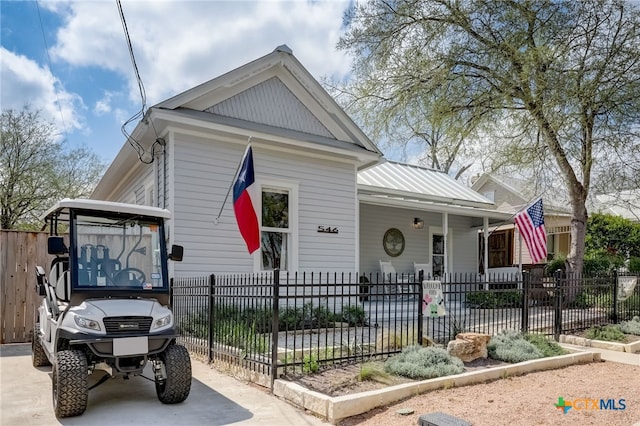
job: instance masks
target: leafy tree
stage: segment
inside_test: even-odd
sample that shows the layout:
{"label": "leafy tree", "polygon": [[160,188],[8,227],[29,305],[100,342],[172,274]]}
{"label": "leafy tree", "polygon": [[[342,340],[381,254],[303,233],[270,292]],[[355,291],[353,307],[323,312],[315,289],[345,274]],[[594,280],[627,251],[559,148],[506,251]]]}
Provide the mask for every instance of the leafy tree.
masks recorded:
{"label": "leafy tree", "polygon": [[[637,5],[622,0],[548,1],[524,0],[376,0],[354,6],[346,17],[347,29],[338,46],[355,54],[353,73],[355,79],[365,82],[379,81],[377,92],[387,99],[404,96],[431,94],[434,98],[426,112],[439,117],[469,117],[470,122],[507,124],[501,131],[511,133],[511,159],[525,165],[538,158],[562,178],[570,202],[572,214],[571,247],[567,258],[568,270],[581,273],[583,263],[587,212],[586,205],[595,165],[610,152],[629,153],[637,151],[640,83],[640,20]],[[492,153],[491,141],[487,141],[485,152]]]}
{"label": "leafy tree", "polygon": [[88,197],[103,172],[104,165],[95,154],[86,148],[68,149],[65,144],[54,141],[55,127],[41,118],[39,111],[32,111],[28,106],[19,111],[8,109],[2,111],[1,118],[0,163],[0,229],[40,229],[39,216],[58,198]]}
{"label": "leafy tree", "polygon": [[631,257],[640,257],[640,225],[622,217],[602,214],[594,214],[589,217],[585,242],[585,250],[587,254],[598,253],[605,253],[620,256],[624,259]]}

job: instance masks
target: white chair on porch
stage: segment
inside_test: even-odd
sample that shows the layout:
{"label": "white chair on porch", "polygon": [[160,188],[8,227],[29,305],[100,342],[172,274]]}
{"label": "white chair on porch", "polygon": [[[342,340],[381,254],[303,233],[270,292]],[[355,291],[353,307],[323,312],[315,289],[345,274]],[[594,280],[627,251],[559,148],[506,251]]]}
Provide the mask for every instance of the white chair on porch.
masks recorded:
{"label": "white chair on porch", "polygon": [[[396,296],[398,292],[398,284],[403,284],[408,283],[411,281],[409,276],[405,274],[398,275],[391,261],[384,261],[380,260],[380,269],[383,279],[383,283],[384,295],[387,297]],[[401,293],[409,293],[409,286],[401,286],[400,289]]]}

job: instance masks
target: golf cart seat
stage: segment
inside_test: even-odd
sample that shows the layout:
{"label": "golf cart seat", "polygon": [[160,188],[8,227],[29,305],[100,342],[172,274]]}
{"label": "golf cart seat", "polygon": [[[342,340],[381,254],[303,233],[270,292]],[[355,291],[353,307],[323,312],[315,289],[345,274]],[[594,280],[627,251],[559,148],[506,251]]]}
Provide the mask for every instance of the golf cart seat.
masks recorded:
{"label": "golf cart seat", "polygon": [[69,258],[65,256],[66,257],[57,257],[52,260],[49,277],[49,285],[56,287],[59,279],[63,274],[63,273],[69,269]]}
{"label": "golf cart seat", "polygon": [[71,293],[71,285],[70,272],[71,271],[67,270],[59,277],[55,287],[55,291],[56,297],[60,300],[64,302],[69,302]]}

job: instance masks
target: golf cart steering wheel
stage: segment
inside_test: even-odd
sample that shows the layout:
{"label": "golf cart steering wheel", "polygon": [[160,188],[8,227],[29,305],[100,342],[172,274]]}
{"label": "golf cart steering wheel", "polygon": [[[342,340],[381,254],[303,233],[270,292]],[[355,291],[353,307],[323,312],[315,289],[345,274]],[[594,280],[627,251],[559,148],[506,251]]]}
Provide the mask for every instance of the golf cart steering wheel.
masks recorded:
{"label": "golf cart steering wheel", "polygon": [[[143,271],[137,268],[125,268],[119,271],[115,274],[113,278],[113,282],[117,285],[123,285],[142,286],[146,281],[146,277]],[[133,274],[133,278],[131,278],[131,274]]]}

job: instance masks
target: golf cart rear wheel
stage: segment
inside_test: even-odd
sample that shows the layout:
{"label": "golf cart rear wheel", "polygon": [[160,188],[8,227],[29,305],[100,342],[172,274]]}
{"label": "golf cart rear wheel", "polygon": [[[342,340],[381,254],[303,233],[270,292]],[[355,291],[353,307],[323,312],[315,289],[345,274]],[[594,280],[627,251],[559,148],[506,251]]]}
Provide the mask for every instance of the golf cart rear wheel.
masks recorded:
{"label": "golf cart rear wheel", "polygon": [[37,323],[34,327],[32,339],[32,363],[34,367],[39,367],[51,365],[42,346],[40,339],[39,333],[38,332],[39,326]]}
{"label": "golf cart rear wheel", "polygon": [[88,374],[87,359],[83,352],[76,350],[66,350],[57,352],[52,374],[52,393],[55,415],[60,418],[80,415],[84,412],[87,406],[88,396]]}
{"label": "golf cart rear wheel", "polygon": [[188,396],[190,391],[192,375],[190,358],[188,352],[184,346],[174,344],[167,347],[165,351],[159,355],[160,359],[164,364],[166,375],[164,380],[156,380],[156,392],[159,400],[163,403],[170,404],[183,402]]}

